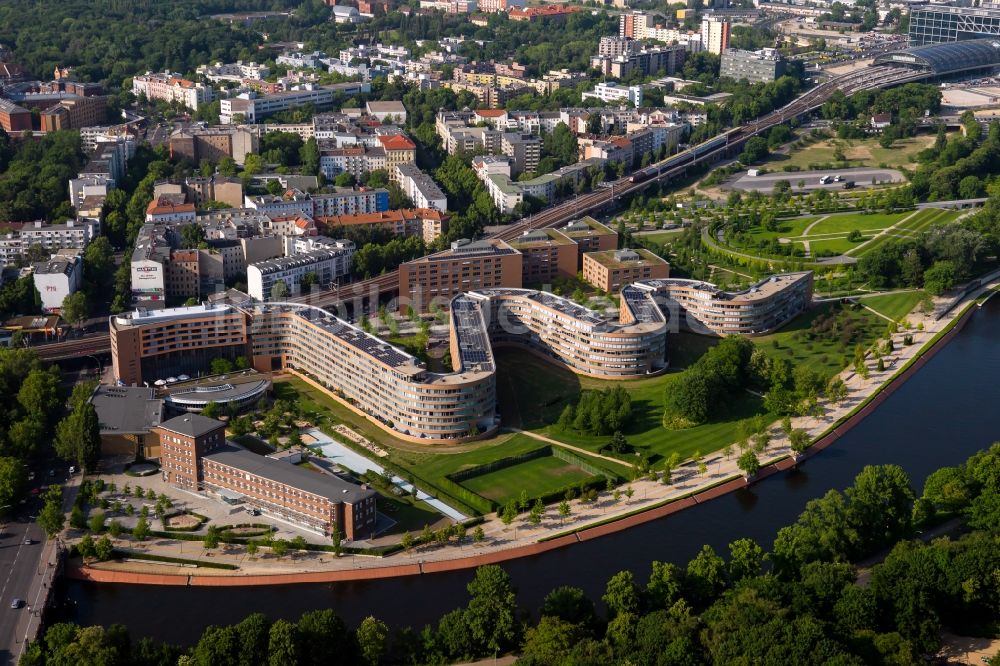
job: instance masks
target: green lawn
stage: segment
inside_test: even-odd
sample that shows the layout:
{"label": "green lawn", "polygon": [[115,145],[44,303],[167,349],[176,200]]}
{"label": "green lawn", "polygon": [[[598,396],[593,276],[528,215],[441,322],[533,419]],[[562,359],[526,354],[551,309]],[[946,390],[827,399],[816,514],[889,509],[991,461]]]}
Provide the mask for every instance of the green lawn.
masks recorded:
{"label": "green lawn", "polygon": [[[776,333],[755,338],[754,342],[768,355],[777,358],[785,358],[795,365],[804,365],[828,378],[837,374],[852,362],[855,344],[870,345],[885,331],[886,321],[866,310],[829,302],[804,312]],[[810,339],[810,330],[815,319],[836,312],[841,318],[839,328],[845,331],[847,322],[853,322],[854,336],[844,334],[835,339]]]}
{"label": "green lawn", "polygon": [[553,456],[549,455],[530,460],[508,467],[461,481],[461,485],[483,497],[502,505],[512,499],[517,500],[523,490],[532,498],[539,497],[592,478],[592,476],[578,467]]}
{"label": "green lawn", "polygon": [[273,383],[274,398],[287,400],[299,405],[302,415],[318,425],[334,425],[338,423],[344,423],[370,440],[381,443],[393,448],[405,448],[415,446],[395,438],[363,417],[355,413],[322,391],[311,386],[297,377],[290,377]]}
{"label": "green lawn", "polygon": [[926,294],[921,290],[889,294],[864,298],[860,301],[867,306],[894,320],[899,320],[908,315]]}
{"label": "green lawn", "polygon": [[682,229],[675,229],[677,230],[663,231],[652,233],[644,233],[637,237],[643,240],[654,243],[661,244],[668,243],[673,240]]}
{"label": "green lawn", "polygon": [[[629,392],[633,407],[633,417],[624,434],[633,446],[646,449],[656,457],[666,456],[675,451],[685,458],[697,450],[704,453],[722,448],[736,439],[736,425],[738,420],[763,412],[760,399],[750,394],[741,395],[734,400],[715,422],[680,431],[668,431],[662,427],[663,397],[666,376],[624,381],[610,381],[579,377],[523,350],[503,349],[497,352],[498,372],[498,397],[501,407],[501,421],[503,425],[536,431],[554,439],[597,452],[608,443],[609,437],[560,430],[555,424],[565,405],[578,402],[580,390],[601,389],[622,386]],[[668,341],[672,369],[687,367],[717,342],[717,338],[686,333],[670,334]]]}
{"label": "green lawn", "polygon": [[397,534],[401,535],[407,531],[419,532],[425,524],[435,528],[438,523],[448,523],[448,519],[422,501],[415,502],[410,499],[393,497],[379,493],[377,500],[377,510],[398,523],[380,536],[387,536]]}
{"label": "green lawn", "polygon": [[851,256],[861,257],[884,244],[894,240],[916,236],[933,226],[950,222],[957,218],[962,212],[930,208],[907,214],[911,217],[890,232],[882,235],[855,252],[851,252]]}
{"label": "green lawn", "polygon": [[911,210],[907,212],[886,214],[882,213],[865,214],[859,213],[833,214],[810,230],[810,236],[838,233],[847,233],[856,229],[863,232],[868,230],[883,229],[895,224],[909,215],[913,214]]}
{"label": "green lawn", "polygon": [[[809,242],[811,254],[814,258],[821,255],[819,253],[826,251],[838,254],[842,254],[856,247],[862,242],[871,236],[866,236],[856,242],[850,241],[845,237],[810,241]],[[796,244],[805,247],[801,242]]]}
{"label": "green lawn", "polygon": [[577,375],[519,349],[501,347],[494,350],[497,367],[497,394],[502,426],[507,427],[525,429],[537,428],[556,421],[567,403],[578,401],[582,381]]}
{"label": "green lawn", "polygon": [[808,216],[796,218],[779,220],[777,229],[773,231],[769,231],[760,226],[753,227],[747,232],[748,240],[748,247],[755,247],[760,241],[781,238],[801,236],[805,229],[811,224],[817,220],[821,216]]}

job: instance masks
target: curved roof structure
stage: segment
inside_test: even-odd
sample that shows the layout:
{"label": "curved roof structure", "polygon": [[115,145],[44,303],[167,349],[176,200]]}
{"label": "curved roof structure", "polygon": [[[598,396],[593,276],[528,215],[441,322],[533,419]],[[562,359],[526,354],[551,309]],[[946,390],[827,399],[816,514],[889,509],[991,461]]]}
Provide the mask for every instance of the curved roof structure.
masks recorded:
{"label": "curved roof structure", "polygon": [[873,65],[896,65],[913,66],[930,69],[937,75],[942,75],[969,70],[1000,66],[1000,39],[986,38],[922,46],[883,53],[875,58]]}

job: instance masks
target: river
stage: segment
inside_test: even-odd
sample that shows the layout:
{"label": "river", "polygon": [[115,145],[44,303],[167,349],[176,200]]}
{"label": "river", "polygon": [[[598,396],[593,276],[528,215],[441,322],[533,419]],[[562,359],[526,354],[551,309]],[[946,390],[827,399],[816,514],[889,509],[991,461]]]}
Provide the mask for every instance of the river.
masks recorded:
{"label": "river", "polygon": [[[942,466],[956,464],[1000,438],[993,413],[1000,401],[1000,299],[992,299],[941,352],[867,418],[834,444],[796,470],[773,476],[749,488],[624,532],[504,564],[519,592],[519,603],[534,613],[546,593],[558,585],[576,585],[598,600],[608,578],[622,569],[631,569],[642,582],[648,578],[651,560],[671,561],[683,566],[706,542],[722,553],[735,538],[751,537],[768,549],[778,528],[793,522],[806,503],[833,488],[845,488],[864,465],[895,463],[905,468],[918,494],[927,475]],[[177,643],[193,643],[206,625],[234,623],[256,610],[274,618],[296,619],[303,611],[331,607],[351,625],[372,614],[395,626],[422,626],[465,602],[472,570],[394,579],[333,584],[239,588],[161,587],[63,582],[60,596],[64,616],[85,625],[121,623],[129,627],[134,638],[145,636]]]}

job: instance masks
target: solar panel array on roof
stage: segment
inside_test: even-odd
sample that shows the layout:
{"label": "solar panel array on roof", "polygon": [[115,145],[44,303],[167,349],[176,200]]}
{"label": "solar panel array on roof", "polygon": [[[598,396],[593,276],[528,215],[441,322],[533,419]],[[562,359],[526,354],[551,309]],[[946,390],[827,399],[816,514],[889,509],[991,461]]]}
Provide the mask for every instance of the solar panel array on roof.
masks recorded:
{"label": "solar panel array on roof", "polygon": [[350,345],[391,367],[398,367],[408,365],[421,365],[416,358],[354,327],[326,312],[315,308],[307,308],[298,311],[298,315],[314,324],[318,325]]}
{"label": "solar panel array on roof", "polygon": [[451,305],[458,342],[462,371],[491,372],[494,367],[490,351],[490,345],[485,324],[477,303],[465,295],[454,298]]}
{"label": "solar panel array on roof", "polygon": [[605,324],[606,320],[597,313],[571,301],[546,292],[536,292],[530,297],[534,300],[546,306],[573,317],[581,321],[595,325]]}
{"label": "solar panel array on roof", "polygon": [[657,322],[662,322],[663,318],[658,309],[651,300],[649,293],[638,289],[632,286],[627,286],[621,290],[622,297],[626,299],[626,303],[636,320],[644,323]]}

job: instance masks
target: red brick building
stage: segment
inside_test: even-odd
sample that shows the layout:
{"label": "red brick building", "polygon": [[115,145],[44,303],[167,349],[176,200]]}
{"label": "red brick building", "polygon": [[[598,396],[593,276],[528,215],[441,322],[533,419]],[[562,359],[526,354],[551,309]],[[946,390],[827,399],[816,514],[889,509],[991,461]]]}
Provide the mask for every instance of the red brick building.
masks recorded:
{"label": "red brick building", "polygon": [[169,420],[151,429],[159,437],[161,471],[166,482],[194,491],[206,491],[231,502],[241,503],[270,515],[327,535],[337,528],[345,539],[354,540],[372,537],[376,520],[376,493],[367,487],[353,484],[334,476],[308,471],[283,460],[259,455],[226,443],[224,423],[198,414],[189,413]]}
{"label": "red brick building", "polygon": [[26,130],[32,130],[32,119],[31,112],[24,108],[8,100],[0,99],[0,125],[8,134],[13,133],[19,133]]}

